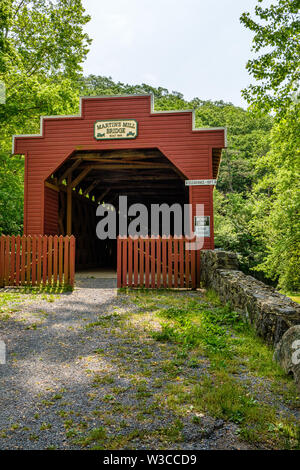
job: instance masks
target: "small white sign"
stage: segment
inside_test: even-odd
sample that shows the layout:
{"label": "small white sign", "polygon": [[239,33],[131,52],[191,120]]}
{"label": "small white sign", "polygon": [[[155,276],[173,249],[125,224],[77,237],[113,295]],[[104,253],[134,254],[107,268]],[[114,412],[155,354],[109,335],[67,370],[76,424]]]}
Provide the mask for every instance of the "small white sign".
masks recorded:
{"label": "small white sign", "polygon": [[185,180],[185,185],[188,186],[192,186],[211,185],[215,185],[217,184],[217,180],[215,179],[209,179],[205,180]]}
{"label": "small white sign", "polygon": [[210,216],[195,216],[194,219],[194,232],[197,237],[210,237]]}

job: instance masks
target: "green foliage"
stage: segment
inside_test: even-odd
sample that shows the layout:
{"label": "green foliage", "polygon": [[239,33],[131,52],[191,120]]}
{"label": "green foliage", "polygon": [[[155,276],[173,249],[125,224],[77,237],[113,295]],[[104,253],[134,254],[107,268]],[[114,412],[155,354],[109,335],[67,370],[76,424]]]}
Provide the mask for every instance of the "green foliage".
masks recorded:
{"label": "green foliage", "polygon": [[[260,55],[248,61],[247,66],[248,71],[258,83],[253,84],[243,91],[244,96],[254,108],[268,112],[274,109],[279,115],[286,110],[297,96],[300,76],[299,60],[300,56],[300,29],[299,12],[300,4],[299,0],[279,0],[268,7],[255,6],[256,19],[252,19],[249,13],[243,13],[240,19],[243,24],[254,33],[252,50]],[[259,5],[264,0],[258,0]]]}
{"label": "green foliage", "polygon": [[0,105],[0,121],[1,125],[0,144],[0,232],[9,234],[22,232],[23,178],[23,158],[10,157],[12,134],[31,134],[39,132],[39,115],[49,115],[75,113],[78,108],[78,80],[82,71],[81,65],[87,54],[90,41],[83,28],[89,20],[89,16],[85,15],[81,0],[52,0],[2,0],[0,6],[0,81],[6,85],[6,102]]}
{"label": "green foliage", "polygon": [[23,203],[24,159],[20,156],[16,156],[8,158],[6,154],[0,152],[0,233],[11,234],[22,234],[23,218]]}
{"label": "green foliage", "polygon": [[257,184],[255,188],[256,203],[252,225],[253,236],[263,238],[267,247],[267,254],[264,260],[257,268],[273,279],[278,279],[279,287],[287,291],[296,291],[300,289],[300,184],[300,138],[299,129],[300,105],[293,107],[286,113],[286,117],[279,122],[273,129],[271,150],[266,156],[258,161],[258,166],[263,166],[265,170],[265,175]]}
{"label": "green foliage", "polygon": [[240,323],[238,314],[232,311],[228,305],[217,307],[213,310],[208,306],[201,304],[196,301],[190,301],[182,307],[177,306],[173,306],[159,311],[159,316],[170,321],[168,321],[162,324],[162,331],[151,333],[155,339],[161,341],[170,341],[178,343],[188,348],[193,348],[202,344],[209,350],[214,351],[221,351],[225,354],[230,354],[227,338],[227,331],[229,325],[237,327]]}
{"label": "green foliage", "polygon": [[300,6],[299,0],[277,0],[276,4],[272,4],[268,9],[257,5],[255,11],[261,22],[254,21],[247,12],[241,16],[241,22],[255,34],[253,40],[253,50],[262,54],[247,63],[247,67],[251,75],[259,82],[243,91],[245,97],[258,113],[274,110],[276,123],[271,134],[271,150],[256,161],[257,172],[260,176],[254,188],[254,208],[250,231],[256,240],[260,240],[266,248],[266,255],[256,269],[262,271],[269,278],[278,281],[279,287],[286,291],[297,291],[300,287],[300,234],[299,211],[300,204],[299,187],[299,146],[300,142],[299,123],[300,114],[299,95],[300,22],[298,13]]}
{"label": "green foliage", "polygon": [[[42,114],[57,114],[63,112],[68,113],[78,106],[77,96],[75,92],[77,82],[81,72],[81,64],[85,58],[88,51],[89,38],[83,31],[83,27],[89,20],[89,16],[85,15],[81,0],[75,0],[71,2],[67,0],[46,1],[36,0],[26,0],[19,2],[12,0],[5,0],[0,6],[0,42],[1,46],[0,65],[0,79],[6,84],[6,105],[0,105],[0,119],[4,124],[4,130],[1,134],[0,145],[7,150],[7,141],[13,133],[23,133],[34,132],[38,125],[38,117]],[[31,122],[36,118],[35,125]]]}

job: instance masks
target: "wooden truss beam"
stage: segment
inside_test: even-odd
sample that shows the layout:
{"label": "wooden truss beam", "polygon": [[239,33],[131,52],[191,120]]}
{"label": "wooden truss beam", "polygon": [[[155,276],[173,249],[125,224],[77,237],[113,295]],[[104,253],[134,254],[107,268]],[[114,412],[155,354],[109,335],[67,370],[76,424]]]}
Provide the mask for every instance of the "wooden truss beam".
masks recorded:
{"label": "wooden truss beam", "polygon": [[60,178],[58,180],[58,184],[61,184],[71,173],[72,175],[73,170],[74,170],[81,164],[82,160],[80,157],[79,159],[75,161],[71,167],[67,168]]}
{"label": "wooden truss beam", "polygon": [[71,189],[75,188],[85,177],[92,169],[92,167],[90,166],[88,167],[86,167],[74,180],[68,183],[68,188],[70,184]]}
{"label": "wooden truss beam", "polygon": [[83,196],[85,196],[91,192],[101,181],[102,180],[94,180],[83,192]]}
{"label": "wooden truss beam", "polygon": [[97,201],[96,199],[97,203],[100,203],[106,195],[110,192],[111,188],[107,188],[97,199]]}

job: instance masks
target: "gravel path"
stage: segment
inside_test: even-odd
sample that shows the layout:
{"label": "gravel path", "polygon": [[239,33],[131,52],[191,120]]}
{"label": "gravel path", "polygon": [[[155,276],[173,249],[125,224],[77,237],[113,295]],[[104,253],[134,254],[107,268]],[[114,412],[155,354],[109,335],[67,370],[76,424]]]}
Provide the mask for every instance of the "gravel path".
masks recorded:
{"label": "gravel path", "polygon": [[[27,300],[20,305],[8,320],[1,322],[0,336],[6,342],[8,355],[7,365],[0,365],[1,388],[0,393],[1,412],[0,421],[0,449],[76,449],[92,447],[96,442],[84,438],[96,429],[99,437],[105,434],[115,448],[151,449],[155,448],[184,449],[220,449],[251,448],[237,440],[235,425],[201,415],[201,427],[188,417],[183,419],[180,430],[184,440],[176,443],[177,419],[169,409],[156,405],[155,394],[164,383],[164,367],[166,362],[174,353],[174,346],[156,342],[138,330],[124,330],[121,318],[134,308],[126,302],[125,295],[118,294],[115,279],[80,279],[74,292],[62,294],[53,303],[46,299]],[[186,374],[205,374],[205,359],[202,369],[188,369]],[[165,444],[161,436],[165,434]]]}

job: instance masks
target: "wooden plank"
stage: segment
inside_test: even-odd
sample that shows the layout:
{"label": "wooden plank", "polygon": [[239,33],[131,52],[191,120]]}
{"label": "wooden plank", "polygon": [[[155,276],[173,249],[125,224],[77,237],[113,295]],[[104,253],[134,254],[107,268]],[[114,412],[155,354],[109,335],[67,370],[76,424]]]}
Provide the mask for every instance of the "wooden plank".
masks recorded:
{"label": "wooden plank", "polygon": [[21,239],[21,285],[25,285],[25,274],[26,256],[26,236],[23,235]]}
{"label": "wooden plank", "polygon": [[191,285],[192,289],[196,289],[196,250],[192,250],[190,251],[191,265]]}
{"label": "wooden plank", "polygon": [[68,178],[67,198],[67,218],[66,231],[68,232],[65,234],[70,236],[72,233],[72,191],[73,193],[71,186],[71,175],[69,175]]}
{"label": "wooden plank", "polygon": [[53,251],[52,253],[53,245],[53,238],[54,237],[50,236],[48,238],[48,284],[51,285],[52,283],[52,275],[53,261],[52,263],[53,257]]}
{"label": "wooden plank", "polygon": [[173,284],[173,259],[172,261],[173,253],[173,238],[170,236],[167,241],[168,243],[168,287],[171,288],[172,288]]}
{"label": "wooden plank", "polygon": [[185,260],[185,287],[188,288],[190,287],[190,251],[186,249],[186,244],[190,242],[190,240],[186,239],[185,242],[185,252],[184,250],[185,256],[184,254]]}
{"label": "wooden plank", "polygon": [[5,279],[4,273],[5,271],[4,267],[5,263],[5,237],[3,234],[0,238],[0,287],[4,287],[5,285],[4,279]]}
{"label": "wooden plank", "polygon": [[145,255],[145,287],[148,288],[149,288],[149,283],[150,265],[150,241],[148,237],[147,237],[144,239],[145,247],[144,251]]}
{"label": "wooden plank", "polygon": [[177,238],[174,238],[173,242],[174,248],[174,287],[177,288],[178,286],[178,269],[179,251],[179,242]]}
{"label": "wooden plank", "polygon": [[133,271],[132,273],[133,261],[132,257],[133,255],[133,242],[131,237],[129,237],[128,240],[128,286],[131,287],[132,287],[132,277]]}
{"label": "wooden plank", "polygon": [[4,274],[5,281],[5,285],[10,285],[9,279],[9,275],[10,257],[10,236],[6,236],[5,245],[5,276]]}
{"label": "wooden plank", "polygon": [[[21,238],[19,234],[16,238],[16,285],[19,286],[20,282],[20,256],[21,256],[20,252],[21,242]],[[1,258],[1,254],[0,256]]]}
{"label": "wooden plank", "polygon": [[156,282],[156,262],[155,243],[155,239],[153,238],[150,239],[151,249],[151,288],[155,288]]}
{"label": "wooden plank", "polygon": [[64,238],[63,236],[59,236],[59,268],[58,266],[59,272],[59,284],[62,285],[63,283],[63,256]]}
{"label": "wooden plank", "polygon": [[72,235],[70,238],[70,281],[69,281],[71,286],[74,286],[75,274],[75,237]]}
{"label": "wooden plank", "polygon": [[42,272],[42,252],[43,238],[40,234],[37,238],[37,284],[39,285],[41,284]]}
{"label": "wooden plank", "polygon": [[117,241],[117,286],[118,288],[122,287],[122,242],[120,236],[118,236]]}
{"label": "wooden plank", "polygon": [[139,239],[139,279],[139,283],[140,287],[143,287],[144,285],[144,240],[141,236]]}
{"label": "wooden plank", "polygon": [[69,285],[69,238],[67,235],[64,239],[64,286]]}
{"label": "wooden plank", "polygon": [[156,267],[157,275],[157,288],[160,288],[161,286],[161,246],[161,237],[158,236],[156,240],[156,257],[157,269]]}
{"label": "wooden plank", "polygon": [[46,187],[55,191],[58,192],[60,191],[59,187],[47,181],[45,181],[45,185]]}
{"label": "wooden plank", "polygon": [[42,254],[43,252],[42,259],[42,273],[43,285],[45,286],[47,282],[47,262],[48,244],[48,240],[47,236],[43,236],[43,241]]}
{"label": "wooden plank", "polygon": [[11,236],[11,240],[10,257],[10,284],[11,286],[15,285],[15,254],[16,249],[15,242],[15,235]]}
{"label": "wooden plank", "polygon": [[97,203],[101,202],[106,195],[108,194],[111,189],[112,188],[107,188],[96,200]]}
{"label": "wooden plank", "polygon": [[[88,171],[95,170],[116,170],[125,169],[123,170],[132,169],[138,170],[141,169],[168,169],[172,168],[170,164],[162,163],[150,162],[144,163],[140,163],[136,162],[138,163],[127,163],[126,165],[122,164],[106,164],[104,163],[96,165],[90,165],[90,164],[85,168],[90,170]],[[88,172],[80,179],[81,180]]]}
{"label": "wooden plank", "polygon": [[34,236],[32,238],[32,266],[31,270],[32,276],[31,282],[34,287],[36,284],[36,269],[37,265],[36,260],[36,252],[37,242],[37,238],[38,237]]}
{"label": "wooden plank", "polygon": [[163,282],[163,287],[166,288],[167,288],[167,240],[165,236],[163,236],[162,239],[162,264]]}
{"label": "wooden plank", "polygon": [[138,246],[139,241],[137,237],[136,237],[133,242],[134,258],[134,287],[138,287],[139,284],[138,283]]}
{"label": "wooden plank", "polygon": [[88,153],[82,153],[74,155],[69,159],[74,160],[80,158],[84,160],[93,160],[97,161],[99,158],[112,159],[118,158],[125,159],[139,159],[160,158],[164,155],[160,151],[155,149],[153,150],[131,149],[127,150],[121,149],[123,150],[116,150],[108,151],[110,150],[100,151],[95,151]]}
{"label": "wooden plank", "polygon": [[101,180],[99,179],[98,179],[94,181],[84,190],[82,195],[85,196],[91,192],[99,183],[100,185]]}
{"label": "wooden plank", "polygon": [[127,256],[128,244],[128,240],[127,238],[122,240],[122,286],[125,287],[127,286]]}
{"label": "wooden plank", "polygon": [[58,237],[56,234],[53,239],[53,284],[56,285],[57,285],[58,272]]}
{"label": "wooden plank", "polygon": [[184,239],[182,236],[179,240],[179,262],[180,280],[180,287],[183,288],[184,286]]}
{"label": "wooden plank", "polygon": [[27,236],[26,253],[26,285],[31,285],[31,252],[32,238],[31,236]]}

